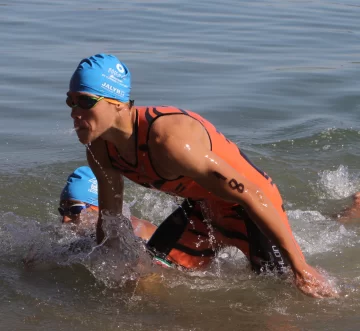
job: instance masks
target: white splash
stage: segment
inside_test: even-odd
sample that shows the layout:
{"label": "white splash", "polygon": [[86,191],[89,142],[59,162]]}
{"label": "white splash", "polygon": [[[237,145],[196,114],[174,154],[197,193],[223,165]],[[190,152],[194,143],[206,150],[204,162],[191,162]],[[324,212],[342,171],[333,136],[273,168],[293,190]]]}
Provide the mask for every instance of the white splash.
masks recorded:
{"label": "white splash", "polygon": [[349,173],[348,167],[341,165],[335,171],[327,170],[319,172],[320,179],[317,183],[317,187],[321,192],[321,198],[341,199],[349,196],[355,193],[358,189],[360,182],[359,178]]}

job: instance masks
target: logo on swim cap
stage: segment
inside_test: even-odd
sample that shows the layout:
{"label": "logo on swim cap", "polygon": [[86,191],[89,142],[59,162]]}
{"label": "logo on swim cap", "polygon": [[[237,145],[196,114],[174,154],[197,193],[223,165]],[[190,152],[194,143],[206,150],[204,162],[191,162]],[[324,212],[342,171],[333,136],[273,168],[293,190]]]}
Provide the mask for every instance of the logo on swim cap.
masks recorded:
{"label": "logo on swim cap", "polygon": [[117,70],[121,73],[124,73],[125,71],[125,70],[121,64],[119,62],[116,66]]}
{"label": "logo on swim cap", "polygon": [[78,66],[72,76],[70,81],[69,88],[71,92],[85,92],[125,102],[129,101],[130,97],[131,83],[131,74],[125,64],[121,62],[118,58],[112,55],[102,54],[99,54],[83,59]]}

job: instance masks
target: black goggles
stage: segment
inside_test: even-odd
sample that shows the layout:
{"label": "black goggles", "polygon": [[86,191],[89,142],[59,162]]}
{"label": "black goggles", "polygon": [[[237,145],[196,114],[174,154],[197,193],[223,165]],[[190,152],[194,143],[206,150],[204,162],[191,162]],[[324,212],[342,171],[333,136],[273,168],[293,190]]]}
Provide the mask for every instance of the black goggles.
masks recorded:
{"label": "black goggles", "polygon": [[66,99],[66,103],[70,108],[74,108],[78,107],[85,110],[88,110],[92,108],[100,101],[104,99],[106,101],[113,104],[118,104],[121,102],[120,101],[103,97],[98,97],[87,95],[81,95],[77,96],[77,103],[75,104],[73,100],[69,95]]}
{"label": "black goggles", "polygon": [[75,204],[69,207],[60,207],[59,206],[58,211],[61,216],[68,216],[77,215],[81,213],[83,209],[90,207],[90,205],[88,204]]}

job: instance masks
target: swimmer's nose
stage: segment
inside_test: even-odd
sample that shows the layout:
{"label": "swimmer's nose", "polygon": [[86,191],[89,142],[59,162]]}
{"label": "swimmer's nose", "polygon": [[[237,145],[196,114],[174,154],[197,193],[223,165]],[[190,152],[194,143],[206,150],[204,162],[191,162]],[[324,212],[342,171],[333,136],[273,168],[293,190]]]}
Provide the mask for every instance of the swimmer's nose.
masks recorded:
{"label": "swimmer's nose", "polygon": [[71,113],[71,117],[74,119],[79,119],[81,118],[80,111],[81,111],[79,107],[74,107],[76,108],[72,108]]}
{"label": "swimmer's nose", "polygon": [[67,223],[72,221],[72,218],[68,216],[64,215],[62,219],[62,223]]}

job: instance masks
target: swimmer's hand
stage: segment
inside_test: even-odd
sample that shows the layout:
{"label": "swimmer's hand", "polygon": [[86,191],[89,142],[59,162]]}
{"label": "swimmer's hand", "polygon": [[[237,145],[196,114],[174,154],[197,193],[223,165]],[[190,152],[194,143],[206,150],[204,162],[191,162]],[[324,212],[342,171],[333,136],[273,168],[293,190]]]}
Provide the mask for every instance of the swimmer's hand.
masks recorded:
{"label": "swimmer's hand", "polygon": [[339,294],[329,283],[321,274],[312,267],[305,263],[299,268],[295,271],[294,269],[295,283],[299,290],[305,294],[311,297],[318,298],[323,298],[338,297]]}

